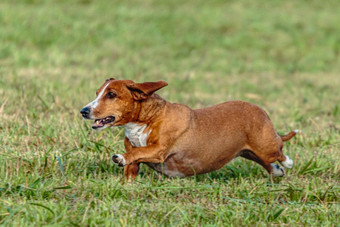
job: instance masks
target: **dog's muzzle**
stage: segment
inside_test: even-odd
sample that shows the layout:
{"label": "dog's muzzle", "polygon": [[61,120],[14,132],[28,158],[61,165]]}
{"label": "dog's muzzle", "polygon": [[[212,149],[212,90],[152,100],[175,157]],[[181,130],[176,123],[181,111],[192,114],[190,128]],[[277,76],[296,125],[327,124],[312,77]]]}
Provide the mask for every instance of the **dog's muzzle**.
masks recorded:
{"label": "dog's muzzle", "polygon": [[103,128],[108,124],[109,124],[115,121],[115,116],[110,116],[100,119],[96,119],[92,125],[92,129],[96,129],[95,130]]}
{"label": "dog's muzzle", "polygon": [[89,107],[83,107],[85,108],[81,109],[80,113],[81,113],[83,118],[88,119],[90,119],[90,113],[91,111]]}

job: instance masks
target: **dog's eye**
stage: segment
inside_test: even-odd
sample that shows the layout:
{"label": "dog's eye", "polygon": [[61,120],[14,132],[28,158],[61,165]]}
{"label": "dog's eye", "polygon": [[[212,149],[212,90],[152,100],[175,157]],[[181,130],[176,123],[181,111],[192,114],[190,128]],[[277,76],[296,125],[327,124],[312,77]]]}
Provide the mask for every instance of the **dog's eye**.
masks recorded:
{"label": "dog's eye", "polygon": [[108,92],[110,93],[107,93],[107,97],[109,98],[113,98],[116,97],[116,94],[112,92]]}

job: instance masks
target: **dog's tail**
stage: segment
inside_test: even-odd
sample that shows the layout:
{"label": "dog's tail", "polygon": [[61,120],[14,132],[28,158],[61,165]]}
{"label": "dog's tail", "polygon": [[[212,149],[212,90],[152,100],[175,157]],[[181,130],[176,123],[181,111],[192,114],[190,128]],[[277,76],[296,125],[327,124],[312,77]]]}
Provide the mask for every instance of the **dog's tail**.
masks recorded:
{"label": "dog's tail", "polygon": [[296,135],[299,131],[300,130],[294,130],[285,135],[280,135],[280,136],[283,142],[284,141],[288,141],[289,140]]}

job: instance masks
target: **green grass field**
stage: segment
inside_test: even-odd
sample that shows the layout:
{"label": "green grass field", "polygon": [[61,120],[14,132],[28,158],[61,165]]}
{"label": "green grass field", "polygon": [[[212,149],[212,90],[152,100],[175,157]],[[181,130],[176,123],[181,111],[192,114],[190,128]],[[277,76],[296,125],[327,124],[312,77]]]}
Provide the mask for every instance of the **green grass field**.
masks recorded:
{"label": "green grass field", "polygon": [[[133,1],[85,0],[61,1],[29,0],[1,0],[0,5],[0,225],[12,226],[96,226],[137,225],[194,226],[213,225],[254,226],[339,226],[340,204],[340,6],[338,0],[320,1],[264,1],[260,0],[228,1],[219,0],[209,1],[167,1],[139,0]],[[170,85],[157,93],[171,102],[181,102],[195,109],[229,100],[244,100],[260,105],[268,112],[278,132],[285,133],[298,128],[303,132],[285,144],[284,152],[294,160],[295,166],[282,178],[271,179],[259,165],[241,158],[234,160],[219,171],[194,177],[178,179],[161,176],[144,166],[135,183],[124,183],[122,169],[111,162],[112,154],[124,152],[122,127],[96,132],[91,130],[91,122],[82,120],[78,111],[95,97],[95,90],[109,77],[142,81],[166,80]]]}

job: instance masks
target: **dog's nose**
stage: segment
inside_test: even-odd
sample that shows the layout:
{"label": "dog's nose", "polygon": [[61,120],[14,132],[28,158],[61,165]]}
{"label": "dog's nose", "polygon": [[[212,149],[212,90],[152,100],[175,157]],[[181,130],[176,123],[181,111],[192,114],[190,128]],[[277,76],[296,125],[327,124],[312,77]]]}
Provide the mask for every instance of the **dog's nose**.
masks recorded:
{"label": "dog's nose", "polygon": [[82,108],[80,112],[84,118],[88,118],[90,114],[90,108],[88,107],[84,107],[83,110]]}

